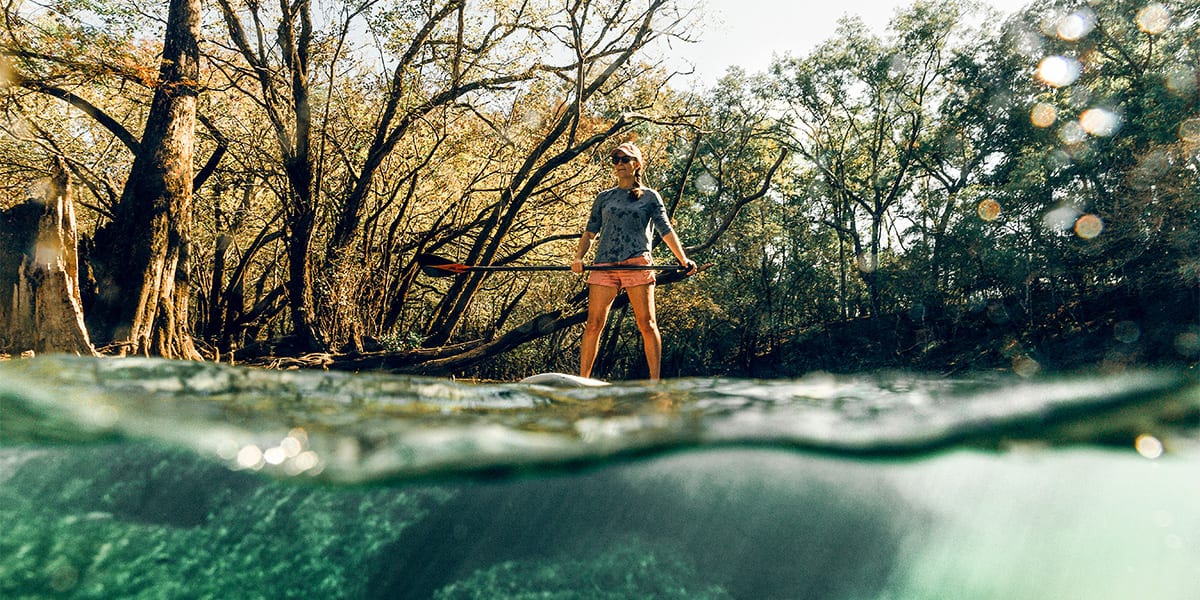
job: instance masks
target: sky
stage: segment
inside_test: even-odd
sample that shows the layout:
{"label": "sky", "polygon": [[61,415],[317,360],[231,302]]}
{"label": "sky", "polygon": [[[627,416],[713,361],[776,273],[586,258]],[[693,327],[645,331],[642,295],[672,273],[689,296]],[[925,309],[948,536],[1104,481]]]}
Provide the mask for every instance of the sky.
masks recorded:
{"label": "sky", "polygon": [[[775,54],[801,56],[832,36],[841,17],[847,15],[857,15],[874,31],[882,33],[897,9],[911,5],[912,0],[726,0],[699,0],[705,3],[707,18],[699,35],[702,39],[701,43],[676,45],[670,50],[679,59],[695,64],[697,82],[705,86],[711,85],[732,65],[740,66],[750,73],[765,71]],[[1028,4],[1030,0],[983,0],[1004,15],[1012,14]]]}

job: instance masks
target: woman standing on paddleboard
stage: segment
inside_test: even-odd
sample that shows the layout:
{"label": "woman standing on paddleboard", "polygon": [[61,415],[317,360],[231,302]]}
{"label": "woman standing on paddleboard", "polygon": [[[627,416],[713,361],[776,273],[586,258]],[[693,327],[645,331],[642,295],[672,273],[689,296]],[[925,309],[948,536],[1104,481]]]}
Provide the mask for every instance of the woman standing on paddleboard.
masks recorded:
{"label": "woman standing on paddleboard", "polygon": [[[658,192],[642,185],[644,160],[640,148],[627,141],[614,149],[610,156],[618,182],[617,186],[599,193],[594,201],[588,221],[579,241],[571,268],[576,273],[583,273],[583,260],[594,240],[598,238],[595,265],[651,265],[652,232],[657,231],[689,276],[697,271],[697,265],[689,259],[667,216],[664,204]],[[580,360],[580,376],[590,377],[598,348],[599,337],[606,323],[610,307],[621,290],[625,290],[633,308],[638,328],[643,339],[650,380],[659,380],[662,342],[655,315],[654,286],[655,278],[652,270],[613,270],[609,271],[592,271],[587,280],[589,292],[588,316],[583,336]]]}

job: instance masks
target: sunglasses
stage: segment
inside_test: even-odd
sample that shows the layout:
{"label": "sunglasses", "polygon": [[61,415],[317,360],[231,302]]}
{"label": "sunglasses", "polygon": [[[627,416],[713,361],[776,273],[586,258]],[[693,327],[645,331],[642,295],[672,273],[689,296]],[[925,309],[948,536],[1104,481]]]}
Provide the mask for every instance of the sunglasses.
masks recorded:
{"label": "sunglasses", "polygon": [[612,155],[611,160],[613,165],[622,164],[627,164],[632,162],[636,160],[635,158],[630,156],[624,155]]}

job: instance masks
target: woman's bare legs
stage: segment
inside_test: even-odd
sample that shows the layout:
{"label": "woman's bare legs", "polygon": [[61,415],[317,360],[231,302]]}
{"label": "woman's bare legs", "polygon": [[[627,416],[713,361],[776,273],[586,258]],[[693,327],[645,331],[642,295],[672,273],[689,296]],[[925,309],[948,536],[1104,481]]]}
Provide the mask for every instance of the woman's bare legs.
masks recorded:
{"label": "woman's bare legs", "polygon": [[581,348],[580,361],[580,376],[585,377],[590,377],[598,350],[599,338],[605,326],[611,305],[619,292],[619,288],[601,285],[591,284],[588,287],[588,316],[585,326]]}
{"label": "woman's bare legs", "polygon": [[633,309],[638,328],[643,338],[645,354],[649,372],[649,380],[660,380],[660,372],[662,345],[661,335],[656,320],[656,316],[653,283],[629,288],[626,291]]}

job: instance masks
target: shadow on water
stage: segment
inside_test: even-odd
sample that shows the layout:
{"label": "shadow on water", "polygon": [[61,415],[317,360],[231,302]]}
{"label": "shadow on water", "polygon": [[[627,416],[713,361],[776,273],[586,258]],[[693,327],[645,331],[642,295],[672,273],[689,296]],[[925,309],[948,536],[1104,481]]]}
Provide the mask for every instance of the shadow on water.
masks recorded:
{"label": "shadow on water", "polygon": [[382,561],[372,583],[371,597],[406,599],[428,598],[443,587],[502,561],[552,561],[600,553],[641,539],[673,549],[694,567],[701,583],[720,586],[736,599],[873,597],[886,586],[909,533],[921,530],[916,512],[905,507],[894,491],[860,464],[823,461],[787,452],[703,452],[673,455],[646,462],[621,464],[577,474],[457,484],[453,499],[437,508],[381,553]]}

